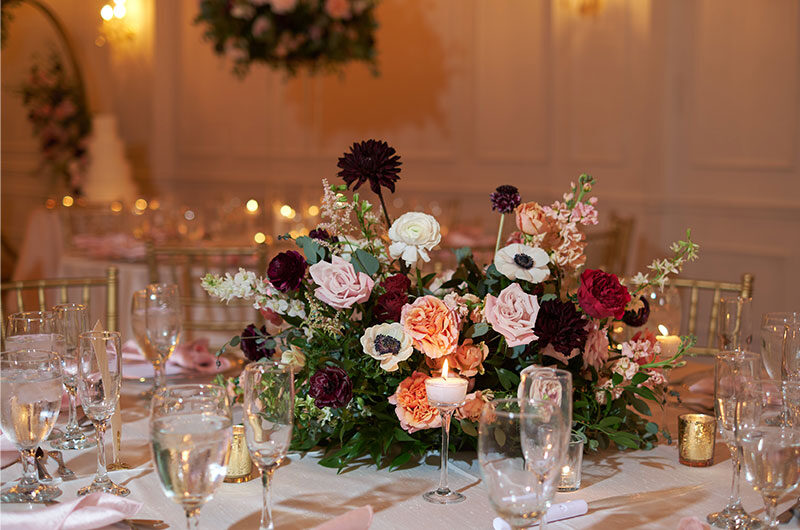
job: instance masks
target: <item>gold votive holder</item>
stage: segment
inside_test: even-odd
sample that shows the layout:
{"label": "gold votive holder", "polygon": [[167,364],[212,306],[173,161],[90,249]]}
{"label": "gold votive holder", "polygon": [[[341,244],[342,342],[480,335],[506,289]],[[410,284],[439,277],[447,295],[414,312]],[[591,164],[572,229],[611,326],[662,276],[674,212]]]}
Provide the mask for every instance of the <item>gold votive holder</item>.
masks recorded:
{"label": "gold votive holder", "polygon": [[246,442],[245,435],[244,426],[240,424],[233,426],[233,436],[229,450],[229,454],[227,472],[224,482],[229,483],[239,483],[246,482],[258,477],[259,473],[257,467],[253,465]]}
{"label": "gold votive holder", "polygon": [[712,465],[714,454],[716,427],[716,421],[714,416],[692,413],[680,415],[678,421],[678,440],[679,460],[681,464],[693,467],[706,467]]}
{"label": "gold votive holder", "polygon": [[581,483],[581,473],[584,445],[584,441],[581,439],[572,438],[568,445],[567,456],[561,469],[561,473],[558,488],[558,492],[569,492],[578,490]]}

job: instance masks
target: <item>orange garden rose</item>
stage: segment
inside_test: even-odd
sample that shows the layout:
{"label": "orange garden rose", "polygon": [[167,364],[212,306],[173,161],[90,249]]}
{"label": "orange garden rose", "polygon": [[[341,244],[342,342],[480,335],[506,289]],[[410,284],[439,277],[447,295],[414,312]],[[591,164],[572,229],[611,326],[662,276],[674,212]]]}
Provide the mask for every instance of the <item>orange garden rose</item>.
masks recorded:
{"label": "orange garden rose", "polygon": [[483,391],[476,391],[476,392],[469,394],[465,397],[465,404],[457,409],[456,414],[456,418],[461,419],[466,419],[472,421],[479,421],[484,404],[493,397],[491,392]]}
{"label": "orange garden rose", "polygon": [[462,377],[471,377],[484,372],[482,363],[487,358],[489,351],[488,346],[483,342],[474,345],[472,339],[466,339],[463,344],[459,346],[454,354],[450,356],[450,365],[459,372]]}
{"label": "orange garden rose", "polygon": [[559,245],[560,241],[559,236],[559,231],[553,219],[547,216],[542,206],[535,202],[528,202],[519,205],[515,210],[517,228],[526,234],[534,236],[540,236],[541,239],[539,243],[543,249],[551,249]]}
{"label": "orange garden rose", "polygon": [[443,301],[431,295],[427,295],[419,298],[412,303],[404,306],[401,315],[401,320],[405,333],[412,338],[414,347],[421,351],[430,358],[439,358],[454,352],[458,343],[458,317]]}
{"label": "orange garden rose", "polygon": [[429,428],[437,428],[441,426],[441,419],[437,410],[429,405],[424,381],[430,377],[422,372],[415,372],[400,383],[393,395],[388,398],[389,403],[396,405],[395,411],[402,428],[410,433]]}

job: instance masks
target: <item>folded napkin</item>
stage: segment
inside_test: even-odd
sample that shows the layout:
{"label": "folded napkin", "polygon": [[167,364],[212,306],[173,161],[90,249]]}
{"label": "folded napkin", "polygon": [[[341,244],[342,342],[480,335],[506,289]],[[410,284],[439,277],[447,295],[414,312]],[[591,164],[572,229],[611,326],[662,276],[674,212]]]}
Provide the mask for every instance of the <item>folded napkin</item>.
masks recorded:
{"label": "folded napkin", "polygon": [[141,509],[141,503],[105,493],[96,492],[84,497],[80,497],[71,501],[59,503],[45,508],[28,511],[3,511],[2,524],[4,530],[34,530],[38,529],[57,530],[90,530],[104,527],[135,515]]}
{"label": "folded napkin", "polygon": [[[200,338],[186,344],[178,344],[166,364],[165,369],[167,375],[182,374],[190,372],[196,372],[214,374],[227,370],[231,365],[231,361],[224,357],[219,357],[220,365],[217,367],[217,357],[208,350],[209,338]],[[123,346],[122,350],[125,366],[123,370],[123,377],[132,378],[150,377],[153,373],[152,364],[145,358],[137,344],[134,340],[128,340]]]}
{"label": "folded napkin", "polygon": [[697,517],[691,516],[693,517],[687,517],[681,518],[678,525],[677,530],[710,530],[711,526],[707,523],[700,521]]}
{"label": "folded napkin", "polygon": [[373,516],[373,510],[370,504],[362,507],[352,510],[320,525],[311,530],[367,530],[371,524]]}

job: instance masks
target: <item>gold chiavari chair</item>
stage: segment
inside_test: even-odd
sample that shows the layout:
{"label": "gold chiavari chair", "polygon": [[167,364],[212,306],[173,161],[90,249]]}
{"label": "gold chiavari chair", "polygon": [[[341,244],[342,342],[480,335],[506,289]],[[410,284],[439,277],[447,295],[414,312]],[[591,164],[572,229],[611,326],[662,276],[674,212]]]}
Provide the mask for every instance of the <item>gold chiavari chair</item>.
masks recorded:
{"label": "gold chiavari chair", "polygon": [[711,292],[710,315],[708,322],[708,333],[704,346],[696,346],[687,351],[691,355],[715,355],[718,350],[716,346],[716,337],[719,306],[719,301],[723,294],[732,293],[747,298],[751,298],[753,291],[754,275],[750,273],[743,273],[740,282],[725,282],[705,280],[697,280],[678,278],[670,280],[670,285],[674,286],[679,289],[683,297],[685,292],[689,294],[688,305],[689,310],[687,334],[697,335],[698,326],[698,308],[701,292]]}
{"label": "gold chiavari chair", "polygon": [[31,310],[30,306],[26,306],[24,292],[36,290],[37,299],[36,309],[40,311],[47,310],[51,304],[47,303],[47,292],[51,290],[58,290],[58,303],[66,303],[70,301],[69,290],[80,289],[80,303],[88,306],[90,301],[90,288],[105,288],[106,316],[106,328],[111,331],[116,331],[118,327],[118,268],[109,266],[104,277],[65,278],[59,279],[29,280],[5,282],[0,285],[0,316],[3,320],[0,326],[0,336],[5,347],[5,315],[2,301],[7,292],[14,293],[17,311]]}
{"label": "gold chiavari chair", "polygon": [[634,226],[634,217],[623,218],[612,212],[610,216],[610,224],[607,229],[587,232],[586,236],[588,261],[586,267],[598,269],[621,276],[625,275],[630,251],[630,247]]}
{"label": "gold chiavari chair", "polygon": [[[251,323],[261,324],[262,316],[252,308],[252,302],[233,300],[226,305],[211,297],[202,289],[200,278],[208,272],[222,274],[229,272],[234,275],[240,266],[254,272],[259,276],[266,276],[267,260],[267,248],[265,244],[249,247],[196,247],[170,246],[158,247],[148,243],[146,249],[146,260],[148,267],[149,279],[150,283],[174,283],[179,285],[184,313],[183,329],[189,332],[225,332],[228,336],[239,333],[246,326]],[[225,340],[220,333],[220,343]]]}

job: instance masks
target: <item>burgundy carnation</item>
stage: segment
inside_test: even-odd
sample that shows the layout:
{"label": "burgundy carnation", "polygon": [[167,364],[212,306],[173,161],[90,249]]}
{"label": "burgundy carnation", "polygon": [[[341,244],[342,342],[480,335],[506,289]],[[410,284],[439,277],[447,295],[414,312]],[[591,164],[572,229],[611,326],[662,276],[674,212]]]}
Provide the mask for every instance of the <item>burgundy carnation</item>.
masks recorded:
{"label": "burgundy carnation", "polygon": [[572,303],[558,300],[549,300],[541,303],[534,330],[538,338],[539,344],[544,345],[551,344],[555,350],[568,357],[574,348],[583,349],[588,334],[585,321]]}
{"label": "burgundy carnation", "polygon": [[585,270],[581,275],[581,284],[577,293],[579,304],[586,314],[594,318],[601,319],[612,316],[616,319],[621,319],[625,311],[625,307],[631,300],[630,294],[626,288],[621,285],[616,275],[598,270]]}
{"label": "burgundy carnation", "polygon": [[379,296],[377,300],[373,315],[378,322],[394,321],[399,323],[402,309],[408,302],[408,294],[404,291],[389,291]]}
{"label": "burgundy carnation", "polygon": [[490,198],[492,205],[492,209],[504,214],[513,212],[515,208],[521,203],[521,197],[517,187],[510,185],[503,185],[496,188],[496,191],[490,194]]}
{"label": "burgundy carnation", "polygon": [[303,256],[298,251],[285,251],[275,256],[270,262],[267,273],[271,283],[278,290],[282,292],[286,292],[295,290],[300,286],[306,271],[307,265]]}
{"label": "burgundy carnation", "polygon": [[387,292],[397,292],[408,293],[411,286],[411,281],[405,274],[396,274],[385,279],[381,284]]}
{"label": "burgundy carnation", "polygon": [[310,386],[309,395],[314,398],[316,406],[320,408],[325,407],[341,408],[347,405],[352,399],[352,383],[345,371],[337,366],[328,365],[323,367],[318,370],[310,377],[309,382]]}
{"label": "burgundy carnation", "polygon": [[240,339],[240,347],[246,358],[250,361],[258,361],[265,357],[271,357],[275,352],[275,348],[265,348],[264,342],[271,337],[266,331],[266,327],[262,326],[259,333],[254,324],[250,324],[241,332]]}
{"label": "burgundy carnation", "polygon": [[624,313],[622,320],[624,323],[632,327],[640,327],[647,323],[650,313],[649,303],[645,296],[640,296],[640,300],[643,304],[641,308],[636,311],[629,310]]}

